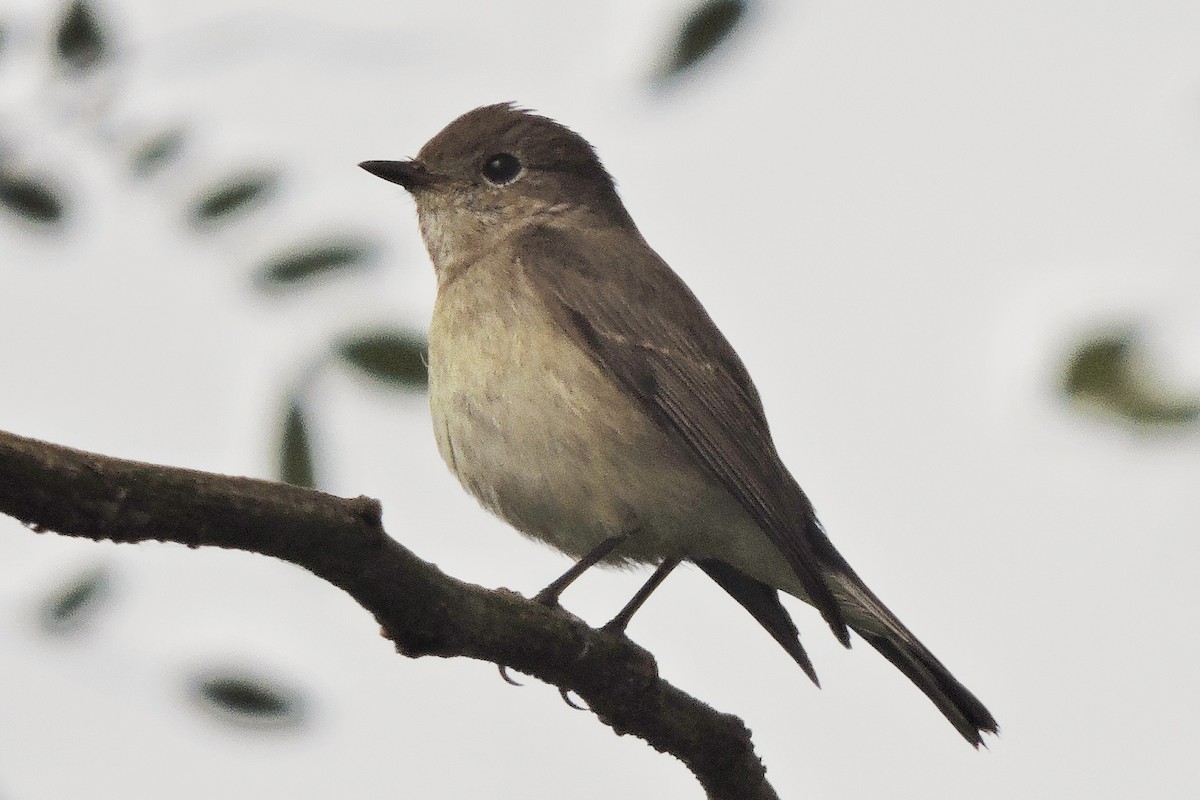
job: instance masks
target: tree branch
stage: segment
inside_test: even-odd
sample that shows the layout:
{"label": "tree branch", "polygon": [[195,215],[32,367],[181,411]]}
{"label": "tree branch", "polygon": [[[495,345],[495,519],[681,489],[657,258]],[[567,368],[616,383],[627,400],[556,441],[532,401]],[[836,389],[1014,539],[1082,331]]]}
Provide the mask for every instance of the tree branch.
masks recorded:
{"label": "tree branch", "polygon": [[375,616],[399,652],[407,656],[464,656],[510,666],[580,696],[615,733],[637,735],[656,749],[676,756],[691,770],[712,800],[777,800],[741,720],[715,710],[660,679],[653,656],[629,640],[594,629],[563,610],[547,608],[506,590],[489,590],[453,579],[414,555],[383,531],[379,502],[365,497],[348,499],[287,485],[115,459],[0,432],[0,510],[38,531],[116,542],[159,541],[237,549],[271,556],[296,564],[338,587]]}

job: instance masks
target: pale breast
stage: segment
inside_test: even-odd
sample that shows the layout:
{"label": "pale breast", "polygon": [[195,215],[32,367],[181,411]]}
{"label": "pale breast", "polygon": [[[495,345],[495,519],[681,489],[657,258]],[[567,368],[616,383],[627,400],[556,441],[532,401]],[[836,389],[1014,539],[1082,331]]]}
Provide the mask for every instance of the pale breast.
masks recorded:
{"label": "pale breast", "polygon": [[[705,537],[727,537],[729,524],[745,525],[744,515],[730,496],[697,468],[675,442],[644,414],[553,321],[519,269],[510,263],[484,270],[478,263],[439,289],[430,335],[430,397],[435,433],[441,454],[465,487],[485,506],[522,531],[577,557],[616,532],[639,531],[620,555],[627,560],[654,561],[667,553],[691,554]],[[712,525],[696,526],[697,512]]]}

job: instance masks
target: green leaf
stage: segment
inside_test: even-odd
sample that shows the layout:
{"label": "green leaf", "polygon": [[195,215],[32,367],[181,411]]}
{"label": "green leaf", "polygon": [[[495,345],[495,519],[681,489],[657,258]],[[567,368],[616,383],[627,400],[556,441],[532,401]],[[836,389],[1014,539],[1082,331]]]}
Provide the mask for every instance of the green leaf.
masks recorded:
{"label": "green leaf", "polygon": [[288,403],[281,440],[279,472],[280,480],[286,483],[303,487],[314,488],[316,484],[309,430],[302,405],[293,397]]}
{"label": "green leaf", "polygon": [[57,192],[47,183],[28,176],[16,174],[0,168],[0,204],[11,212],[37,223],[45,225],[59,222],[63,215],[63,204]]}
{"label": "green leaf", "polygon": [[1152,372],[1137,331],[1131,327],[1098,335],[1084,341],[1069,358],[1064,369],[1063,390],[1065,395],[1074,401],[1104,409],[1115,416],[1142,427],[1174,427],[1191,424],[1200,420],[1200,399],[1181,397],[1170,389],[1161,378]]}
{"label": "green leaf", "polygon": [[201,677],[194,682],[193,694],[203,707],[219,713],[228,720],[243,724],[261,725],[265,723],[274,727],[296,727],[302,722],[304,702],[301,693],[264,677],[254,675],[242,669]]}
{"label": "green leaf", "polygon": [[55,591],[48,599],[43,607],[42,624],[46,630],[60,633],[76,629],[86,620],[89,611],[94,609],[107,594],[110,587],[110,573],[105,567],[92,567],[78,575]]}
{"label": "green leaf", "polygon": [[380,330],[347,337],[337,344],[336,349],[340,358],[380,382],[408,389],[424,390],[428,382],[427,366],[425,362],[427,347],[425,340],[418,335],[396,330]]}
{"label": "green leaf", "polygon": [[85,71],[97,65],[105,57],[108,47],[95,15],[89,5],[81,0],[75,0],[68,8],[58,29],[55,42],[57,56],[68,68],[79,71]]}
{"label": "green leaf", "polygon": [[670,55],[660,72],[659,79],[671,78],[691,68],[709,56],[724,42],[728,39],[745,17],[750,5],[749,0],[705,0],[696,7],[680,27]]}
{"label": "green leaf", "polygon": [[1064,369],[1064,390],[1070,397],[1106,397],[1122,391],[1129,380],[1130,357],[1134,342],[1134,332],[1130,329],[1124,329],[1101,335],[1082,343],[1070,357]]}
{"label": "green leaf", "polygon": [[1149,395],[1142,392],[1132,392],[1117,404],[1118,410],[1131,421],[1144,426],[1165,427],[1175,427],[1192,424],[1200,420],[1200,402],[1181,399],[1166,399]]}
{"label": "green leaf", "polygon": [[278,183],[278,173],[261,171],[247,173],[230,177],[203,191],[193,204],[192,211],[193,223],[202,225],[211,223],[229,215],[246,210],[273,193]]}
{"label": "green leaf", "polygon": [[363,242],[347,240],[343,241],[329,241],[308,246],[278,255],[263,266],[255,280],[255,284],[260,290],[267,291],[311,280],[325,274],[367,264],[376,251],[374,247]]}
{"label": "green leaf", "polygon": [[140,177],[149,177],[158,171],[182,152],[185,136],[183,128],[173,128],[159,133],[147,139],[132,152],[129,164],[131,172]]}

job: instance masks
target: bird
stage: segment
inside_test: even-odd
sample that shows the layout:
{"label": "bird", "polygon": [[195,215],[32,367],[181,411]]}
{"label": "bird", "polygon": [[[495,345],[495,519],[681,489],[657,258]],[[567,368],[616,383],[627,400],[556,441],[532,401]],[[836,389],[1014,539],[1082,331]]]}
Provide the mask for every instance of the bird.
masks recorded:
{"label": "bird", "polygon": [[363,161],[360,168],[404,188],[414,198],[420,231],[436,275],[437,291],[428,334],[429,402],[438,451],[461,485],[485,507],[522,533],[577,559],[572,568],[535,597],[556,606],[563,589],[593,565],[654,565],[654,574],[605,629],[622,634],[632,615],[678,564],[691,562],[748,611],[819,687],[819,680],[780,592],[814,606],[840,643],[849,648],[851,629],[908,677],[975,748],[999,729],[993,715],[873,593],[832,544],[811,503],[777,453],[760,396],[743,362],[686,284],[642,237],[593,146],[566,126],[512,103],[498,103],[465,112],[427,142],[413,159]]}

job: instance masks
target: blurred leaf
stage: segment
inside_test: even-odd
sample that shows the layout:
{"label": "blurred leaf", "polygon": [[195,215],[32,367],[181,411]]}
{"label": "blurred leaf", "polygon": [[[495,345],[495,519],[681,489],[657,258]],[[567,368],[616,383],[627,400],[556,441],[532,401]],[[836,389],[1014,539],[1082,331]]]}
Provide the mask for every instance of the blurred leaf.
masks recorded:
{"label": "blurred leaf", "polygon": [[296,727],[302,722],[304,702],[301,693],[294,689],[285,687],[274,681],[239,670],[220,674],[214,674],[196,679],[193,690],[196,698],[207,709],[218,712],[227,719],[244,724],[261,725],[265,723],[275,727]]}
{"label": "blurred leaf", "polygon": [[400,331],[381,330],[352,336],[341,341],[336,347],[340,358],[379,381],[391,385],[409,389],[424,390],[429,382],[425,360],[427,349],[426,341],[417,335]]}
{"label": "blurred leaf", "polygon": [[1127,328],[1093,337],[1080,345],[1065,364],[1063,387],[1065,394],[1073,400],[1100,407],[1130,422],[1143,426],[1181,426],[1200,420],[1200,399],[1181,398],[1172,392],[1150,368],[1147,355],[1139,348],[1139,337],[1135,330]]}
{"label": "blurred leaf", "polygon": [[261,290],[268,291],[287,285],[310,280],[323,274],[358,266],[365,265],[375,252],[375,248],[362,242],[346,241],[338,242],[329,241],[276,256],[261,269],[255,280],[256,286]]}
{"label": "blurred leaf", "polygon": [[294,397],[288,403],[280,449],[280,463],[279,468],[280,480],[286,483],[302,487],[315,488],[315,474],[312,456],[309,428],[301,405]]}
{"label": "blurred leaf", "polygon": [[107,45],[97,20],[89,5],[81,0],[75,0],[68,8],[58,29],[56,39],[56,55],[71,69],[82,71],[92,68],[106,55]]}
{"label": "blurred leaf", "polygon": [[185,137],[183,128],[172,128],[151,137],[135,148],[130,158],[130,169],[136,176],[145,177],[153,174],[179,155],[182,150]]}
{"label": "blurred leaf", "polygon": [[88,610],[93,610],[110,589],[110,573],[105,567],[93,567],[80,574],[54,592],[44,605],[42,616],[42,627],[52,632],[62,632],[77,629],[86,618]]}
{"label": "blurred leaf", "polygon": [[1064,389],[1069,396],[1076,397],[1086,396],[1103,397],[1122,391],[1129,378],[1130,353],[1133,347],[1134,334],[1132,330],[1123,330],[1094,338],[1082,344],[1069,359],[1065,368]]}
{"label": "blurred leaf", "polygon": [[63,206],[58,194],[49,184],[33,178],[12,173],[0,168],[0,204],[12,212],[38,223],[46,224],[58,222],[63,214]]}
{"label": "blurred leaf", "polygon": [[192,211],[193,221],[198,224],[206,224],[239,211],[244,210],[252,204],[265,198],[273,192],[278,182],[278,172],[252,172],[229,178],[201,193],[200,197],[194,202]]}
{"label": "blurred leaf", "polygon": [[713,53],[734,31],[745,16],[750,4],[748,0],[703,0],[695,8],[679,29],[671,54],[661,71],[659,78],[670,78],[682,73]]}
{"label": "blurred leaf", "polygon": [[1131,392],[1119,406],[1119,410],[1131,421],[1142,425],[1168,427],[1187,425],[1200,420],[1200,402],[1155,397],[1139,392]]}

